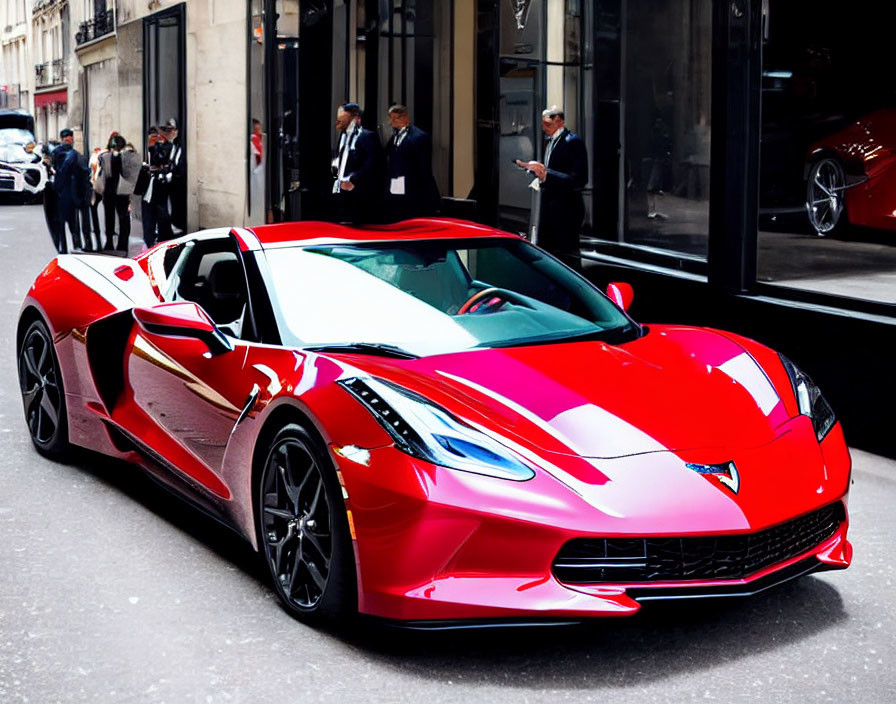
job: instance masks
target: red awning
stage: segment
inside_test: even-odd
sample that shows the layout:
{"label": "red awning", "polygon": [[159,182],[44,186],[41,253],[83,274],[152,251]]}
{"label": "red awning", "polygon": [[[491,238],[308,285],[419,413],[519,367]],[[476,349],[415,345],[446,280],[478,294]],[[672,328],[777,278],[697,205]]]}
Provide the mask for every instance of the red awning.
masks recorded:
{"label": "red awning", "polygon": [[34,101],[35,108],[40,107],[54,103],[67,103],[67,89],[58,90],[44,93],[35,94]]}

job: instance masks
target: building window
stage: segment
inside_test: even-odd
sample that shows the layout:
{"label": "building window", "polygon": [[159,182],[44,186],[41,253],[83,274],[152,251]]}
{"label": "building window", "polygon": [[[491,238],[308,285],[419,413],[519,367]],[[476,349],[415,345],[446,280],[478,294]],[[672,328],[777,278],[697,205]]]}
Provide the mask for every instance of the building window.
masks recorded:
{"label": "building window", "polygon": [[80,45],[99,38],[115,31],[115,12],[113,7],[107,7],[107,0],[95,0],[92,4],[92,13],[88,19],[80,23],[75,38],[76,44]]}
{"label": "building window", "polygon": [[162,125],[172,117],[177,121],[181,138],[185,139],[186,133],[183,123],[185,116],[185,89],[184,28],[183,5],[177,5],[174,12],[168,11],[144,18],[144,98],[145,124],[147,128],[152,125]]}
{"label": "building window", "polygon": [[680,255],[706,259],[709,231],[709,206],[711,43],[712,21],[711,4],[697,0],[640,0],[622,3],[621,60],[622,64],[621,101],[623,112],[620,127],[621,162],[619,175],[623,206],[616,233],[620,242],[674,252]]}
{"label": "building window", "polygon": [[[566,126],[584,139],[590,156],[594,154],[593,133],[593,117],[590,109],[593,87],[590,41],[583,42],[586,26],[590,26],[591,4],[577,0],[532,0],[528,2],[508,0],[500,5],[499,103],[498,112],[500,127],[498,154],[498,222],[501,227],[514,231],[529,231],[534,191],[527,187],[533,178],[513,165],[514,159],[541,160],[544,154],[544,140],[541,128],[541,111],[553,105],[564,108]],[[592,230],[590,182],[584,193],[587,206],[585,232]]]}
{"label": "building window", "polygon": [[896,176],[896,80],[890,71],[878,72],[872,67],[890,65],[894,10],[889,3],[862,1],[845,6],[832,0],[767,0],[763,21],[762,110],[759,195],[760,199],[757,281],[799,290],[896,304]]}

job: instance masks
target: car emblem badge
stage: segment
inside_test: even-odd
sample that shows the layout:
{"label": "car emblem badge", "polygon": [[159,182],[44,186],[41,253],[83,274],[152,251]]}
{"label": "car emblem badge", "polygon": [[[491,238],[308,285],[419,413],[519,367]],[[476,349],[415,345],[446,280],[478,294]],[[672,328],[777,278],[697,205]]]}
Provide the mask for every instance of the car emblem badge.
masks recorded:
{"label": "car emblem badge", "polygon": [[524,31],[528,18],[531,5],[531,0],[510,0],[514,17],[515,18],[518,31]]}
{"label": "car emblem badge", "polygon": [[720,483],[736,494],[738,493],[740,484],[740,479],[738,471],[734,462],[730,462],[718,464],[703,464],[685,463],[688,468],[700,474],[711,475],[716,477]]}

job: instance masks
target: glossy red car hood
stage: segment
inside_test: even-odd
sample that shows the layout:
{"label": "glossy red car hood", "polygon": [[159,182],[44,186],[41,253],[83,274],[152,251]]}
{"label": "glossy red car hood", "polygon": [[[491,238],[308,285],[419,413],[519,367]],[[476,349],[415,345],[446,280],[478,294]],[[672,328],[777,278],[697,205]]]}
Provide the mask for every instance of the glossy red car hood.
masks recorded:
{"label": "glossy red car hood", "polygon": [[512,440],[549,451],[598,458],[612,458],[666,450],[679,451],[702,448],[747,449],[774,441],[777,429],[790,418],[774,386],[758,364],[741,346],[712,330],[654,325],[646,336],[622,345],[588,342],[479,350],[424,358],[408,362],[355,356],[352,365],[423,395],[467,421]]}

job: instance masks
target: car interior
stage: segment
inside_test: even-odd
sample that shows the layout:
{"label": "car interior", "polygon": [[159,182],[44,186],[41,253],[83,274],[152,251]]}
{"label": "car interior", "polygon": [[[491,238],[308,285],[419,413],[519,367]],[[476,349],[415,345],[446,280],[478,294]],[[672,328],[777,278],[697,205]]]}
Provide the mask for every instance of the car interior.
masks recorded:
{"label": "car interior", "polygon": [[195,242],[183,248],[171,274],[165,298],[171,301],[191,301],[199,304],[224,334],[239,338],[243,336],[248,300],[247,287],[242,265],[229,239],[222,238]]}
{"label": "car interior", "polygon": [[575,295],[559,286],[513,252],[502,247],[458,247],[456,243],[416,243],[386,246],[379,244],[308,247],[306,252],[341,260],[452,317],[455,323],[483,342],[530,337],[535,338],[561,330],[570,333],[593,331],[601,319],[592,322],[593,315]]}

